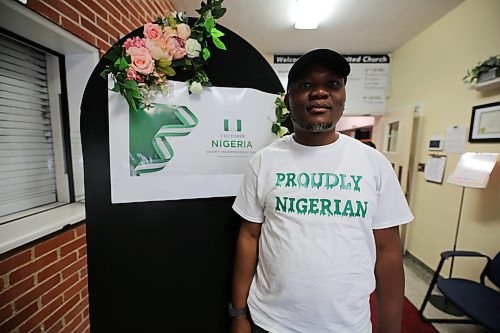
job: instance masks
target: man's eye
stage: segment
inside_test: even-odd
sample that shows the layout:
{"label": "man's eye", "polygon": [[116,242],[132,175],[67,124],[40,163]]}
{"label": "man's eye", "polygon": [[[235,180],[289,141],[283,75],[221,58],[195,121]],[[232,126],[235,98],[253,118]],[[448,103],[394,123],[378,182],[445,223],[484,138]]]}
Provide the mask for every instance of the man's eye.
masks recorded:
{"label": "man's eye", "polygon": [[328,82],[328,86],[333,87],[337,87],[341,85],[340,81],[333,80]]}
{"label": "man's eye", "polygon": [[308,88],[312,85],[308,82],[301,82],[299,85],[300,88]]}

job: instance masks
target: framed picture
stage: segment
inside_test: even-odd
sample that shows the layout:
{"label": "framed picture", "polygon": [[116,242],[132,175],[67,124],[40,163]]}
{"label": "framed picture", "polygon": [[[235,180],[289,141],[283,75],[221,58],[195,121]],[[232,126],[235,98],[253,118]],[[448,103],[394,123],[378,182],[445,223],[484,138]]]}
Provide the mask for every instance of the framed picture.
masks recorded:
{"label": "framed picture", "polygon": [[493,103],[475,106],[473,107],[470,127],[469,142],[500,142],[500,102]]}

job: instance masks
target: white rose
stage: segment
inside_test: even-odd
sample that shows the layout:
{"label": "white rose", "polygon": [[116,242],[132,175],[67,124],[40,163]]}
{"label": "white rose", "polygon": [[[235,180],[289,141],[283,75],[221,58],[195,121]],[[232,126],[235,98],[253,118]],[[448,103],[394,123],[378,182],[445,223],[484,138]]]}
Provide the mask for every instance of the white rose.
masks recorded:
{"label": "white rose", "polygon": [[280,126],[280,128],[277,133],[278,137],[281,137],[288,133],[288,128],[284,127],[285,126]]}
{"label": "white rose", "polygon": [[193,39],[188,39],[186,43],[186,49],[188,58],[193,58],[198,57],[201,51],[201,46],[199,42],[197,40]]}
{"label": "white rose", "polygon": [[282,115],[285,115],[289,113],[289,110],[286,108],[282,108],[281,111]]}
{"label": "white rose", "polygon": [[182,23],[178,24],[177,24],[176,28],[177,32],[177,36],[185,40],[187,40],[191,34],[191,31],[189,25]]}
{"label": "white rose", "polygon": [[194,81],[189,85],[189,91],[194,94],[201,94],[203,89],[202,84],[198,82]]}

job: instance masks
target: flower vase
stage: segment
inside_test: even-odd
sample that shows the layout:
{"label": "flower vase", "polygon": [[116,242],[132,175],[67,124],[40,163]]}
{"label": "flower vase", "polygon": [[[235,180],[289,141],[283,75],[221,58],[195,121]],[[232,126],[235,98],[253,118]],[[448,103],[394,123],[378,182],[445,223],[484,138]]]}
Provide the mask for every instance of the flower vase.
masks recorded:
{"label": "flower vase", "polygon": [[171,161],[175,154],[170,137],[186,136],[190,134],[192,130],[198,123],[198,118],[185,106],[178,106],[158,103],[154,103],[147,107],[142,106],[136,111],[130,109],[129,114],[129,152],[130,176],[136,176],[146,173],[150,173],[157,172],[163,169],[168,162]]}

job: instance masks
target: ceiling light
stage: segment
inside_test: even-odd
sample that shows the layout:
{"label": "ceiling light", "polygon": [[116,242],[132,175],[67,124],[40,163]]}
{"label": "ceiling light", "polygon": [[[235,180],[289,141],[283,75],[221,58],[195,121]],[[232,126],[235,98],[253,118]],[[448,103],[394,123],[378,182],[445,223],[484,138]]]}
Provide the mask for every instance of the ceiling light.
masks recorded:
{"label": "ceiling light", "polygon": [[319,23],[323,16],[323,8],[322,8],[325,1],[319,0],[297,0],[295,7],[295,29],[316,29]]}

